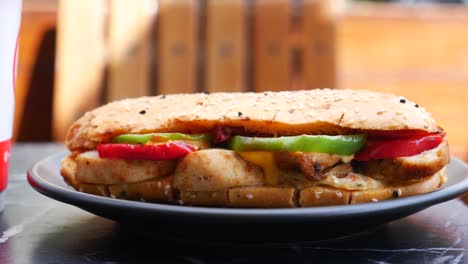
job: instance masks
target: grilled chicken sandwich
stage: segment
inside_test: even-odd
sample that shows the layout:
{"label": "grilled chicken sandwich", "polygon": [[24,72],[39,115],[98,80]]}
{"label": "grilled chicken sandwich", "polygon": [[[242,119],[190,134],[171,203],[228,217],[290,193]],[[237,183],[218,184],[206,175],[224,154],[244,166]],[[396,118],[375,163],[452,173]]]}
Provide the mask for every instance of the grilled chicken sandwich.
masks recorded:
{"label": "grilled chicken sandwich", "polygon": [[326,206],[373,202],[426,193],[440,188],[446,180],[445,167],[449,161],[448,143],[443,131],[421,106],[402,97],[369,91],[339,89],[253,93],[208,93],[167,95],[122,100],[110,103],[87,113],[71,126],[65,142],[71,153],[62,163],[61,174],[78,191],[115,198],[186,205],[266,208]]}

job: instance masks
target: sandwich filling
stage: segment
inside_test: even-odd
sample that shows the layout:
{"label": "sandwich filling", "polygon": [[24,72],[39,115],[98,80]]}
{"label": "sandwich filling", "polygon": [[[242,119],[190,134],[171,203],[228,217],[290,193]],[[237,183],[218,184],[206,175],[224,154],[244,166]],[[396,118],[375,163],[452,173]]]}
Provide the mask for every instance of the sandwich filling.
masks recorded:
{"label": "sandwich filling", "polygon": [[[230,152],[235,156],[234,160],[240,160],[260,169],[263,175],[262,185],[269,186],[292,186],[299,188],[324,185],[347,190],[363,190],[379,188],[389,183],[411,181],[430,176],[443,168],[444,164],[429,169],[422,166],[417,166],[413,169],[408,169],[398,161],[443,147],[444,133],[425,133],[419,132],[411,135],[379,137],[361,134],[345,135],[306,135],[274,137],[238,135],[237,128],[223,128],[232,132],[228,135],[217,135],[216,130],[212,133],[193,134],[173,133],[124,134],[113,137],[110,142],[97,145],[97,156],[101,159],[136,161],[155,161],[160,162],[160,167],[167,167],[166,163],[174,164],[166,174],[172,174],[177,173],[177,166],[183,166],[185,157],[189,155],[196,155],[202,157],[197,165],[203,166],[217,155],[221,155]],[[200,155],[196,154],[204,151],[210,155]],[[374,166],[376,162],[385,165]],[[192,162],[189,167],[197,167]],[[204,177],[201,172],[199,177]],[[209,152],[205,150],[216,150]]]}

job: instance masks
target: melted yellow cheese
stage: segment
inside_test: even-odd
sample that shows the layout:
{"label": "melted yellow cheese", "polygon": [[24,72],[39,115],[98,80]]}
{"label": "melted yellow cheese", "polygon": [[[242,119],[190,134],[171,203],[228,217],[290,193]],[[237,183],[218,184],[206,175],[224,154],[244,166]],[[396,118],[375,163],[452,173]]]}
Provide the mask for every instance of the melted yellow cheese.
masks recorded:
{"label": "melted yellow cheese", "polygon": [[238,153],[241,157],[249,162],[258,166],[262,168],[265,176],[265,181],[267,185],[277,185],[279,180],[280,171],[276,165],[276,163],[273,152],[265,151],[253,151],[251,152],[240,152]]}
{"label": "melted yellow cheese", "polygon": [[337,155],[341,157],[341,161],[344,163],[349,163],[354,159],[354,155],[350,155],[346,156],[342,155]]}

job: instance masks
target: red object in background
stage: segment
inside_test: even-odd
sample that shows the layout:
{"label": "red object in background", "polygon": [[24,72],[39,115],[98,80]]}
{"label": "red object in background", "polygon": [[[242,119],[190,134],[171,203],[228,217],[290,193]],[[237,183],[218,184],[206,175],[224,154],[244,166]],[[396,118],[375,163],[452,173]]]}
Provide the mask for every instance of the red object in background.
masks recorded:
{"label": "red object in background", "polygon": [[10,154],[11,140],[0,141],[0,192],[4,190],[6,188],[7,184],[8,174],[9,169],[8,162],[9,164]]}

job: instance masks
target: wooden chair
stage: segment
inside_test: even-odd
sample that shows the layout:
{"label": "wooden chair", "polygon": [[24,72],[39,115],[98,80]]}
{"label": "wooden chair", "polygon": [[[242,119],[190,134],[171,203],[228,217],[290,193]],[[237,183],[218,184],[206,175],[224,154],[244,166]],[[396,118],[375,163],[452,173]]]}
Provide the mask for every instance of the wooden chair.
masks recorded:
{"label": "wooden chair", "polygon": [[335,46],[334,33],[335,17],[332,11],[332,0],[255,0],[158,0],[109,0],[63,0],[59,2],[53,128],[54,140],[62,140],[69,125],[86,111],[106,102],[122,98],[158,94],[192,92],[285,90],[335,86]]}

